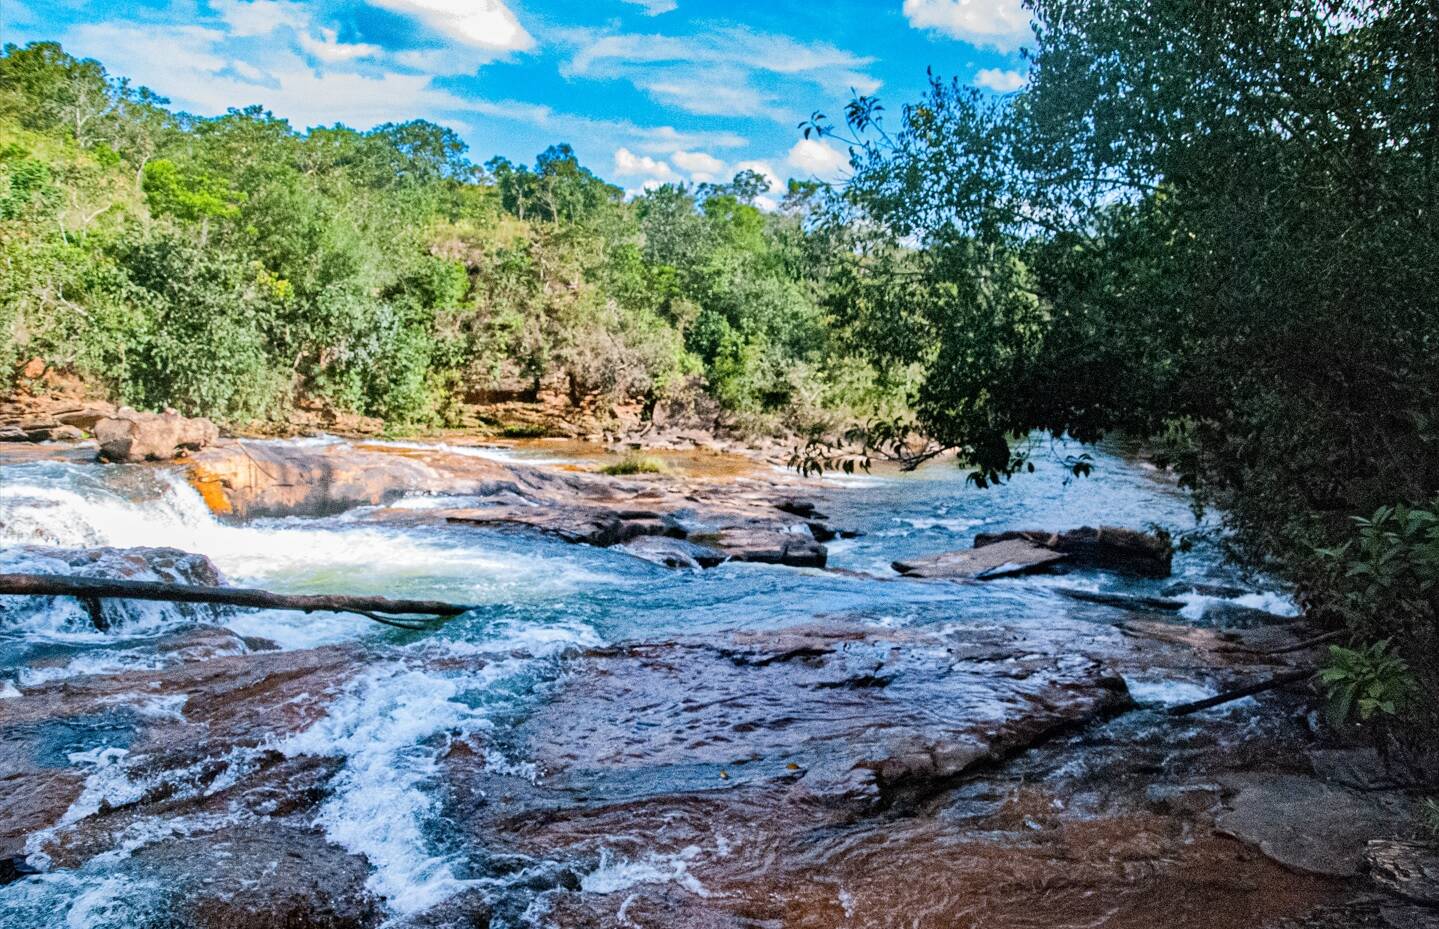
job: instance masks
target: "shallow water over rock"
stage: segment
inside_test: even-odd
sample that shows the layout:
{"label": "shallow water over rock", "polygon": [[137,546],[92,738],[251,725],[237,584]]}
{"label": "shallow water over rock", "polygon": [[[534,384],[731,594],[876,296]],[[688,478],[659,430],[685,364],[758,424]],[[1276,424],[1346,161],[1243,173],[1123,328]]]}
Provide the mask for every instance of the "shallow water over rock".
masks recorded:
{"label": "shallow water over rock", "polygon": [[[1235,635],[1287,636],[1283,624],[1217,633],[1204,610],[1233,601],[1286,613],[1280,595],[1242,583],[1204,546],[1176,557],[1177,582],[1086,571],[975,584],[897,578],[889,563],[969,546],[979,531],[1109,525],[1193,527],[1186,503],[1162,475],[1105,454],[1094,479],[1066,484],[1057,465],[1002,489],[978,492],[951,468],[804,483],[787,474],[706,472],[614,481],[530,462],[508,449],[460,451],[409,444],[369,450],[427,470],[419,492],[317,517],[219,518],[178,470],[56,461],[8,461],[0,494],[0,562],[21,564],[21,546],[171,546],[208,557],[229,582],[289,592],[367,593],[447,599],[475,608],[432,635],[384,630],[355,617],[243,611],[201,617],[169,606],[105,633],[74,620],[66,605],[6,607],[0,624],[0,756],[7,772],[0,854],[44,870],[0,888],[0,926],[569,926],[1258,926],[1305,913],[1343,889],[1325,877],[1296,877],[1212,827],[1228,772],[1302,768],[1307,732],[1279,697],[1257,725],[1252,702],[1175,724],[1160,709],[1264,670],[1263,660],[1223,651]],[[629,521],[661,520],[677,506],[776,528],[819,519],[863,535],[825,540],[829,570],[741,562],[691,569],[484,518],[569,501],[575,493]],[[1178,596],[1181,612],[1135,615],[1121,598]]]}

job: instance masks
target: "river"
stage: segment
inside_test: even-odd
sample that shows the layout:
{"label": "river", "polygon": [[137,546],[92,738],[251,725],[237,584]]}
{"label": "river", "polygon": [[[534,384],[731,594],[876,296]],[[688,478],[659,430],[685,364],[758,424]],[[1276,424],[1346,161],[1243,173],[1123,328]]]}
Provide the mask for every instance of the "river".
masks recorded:
{"label": "river", "polygon": [[[493,925],[548,925],[556,920],[547,892],[599,898],[654,884],[701,899],[712,892],[695,861],[703,850],[725,847],[724,825],[682,844],[596,840],[550,861],[532,847],[518,866],[454,821],[455,795],[447,760],[461,742],[476,747],[487,772],[534,784],[545,779],[546,768],[506,735],[543,706],[589,656],[621,643],[758,634],[836,620],[906,634],[1004,621],[1009,626],[1112,629],[1124,612],[1069,599],[1062,587],[1156,596],[1180,582],[1245,587],[1249,592],[1228,602],[1284,614],[1294,609],[1272,586],[1238,577],[1206,539],[1176,557],[1174,578],[1147,581],[1105,573],[1022,577],[977,584],[895,581],[889,563],[899,558],[969,547],[976,533],[1010,528],[1157,525],[1178,533],[1197,527],[1186,499],[1169,477],[1141,463],[1100,450],[1092,477],[1068,480],[1058,459],[1037,455],[1038,472],[988,490],[975,489],[953,465],[934,464],[917,472],[828,477],[815,486],[833,523],[863,534],[829,543],[829,570],[732,563],[708,570],[672,570],[612,549],[574,545],[537,533],[435,523],[425,513],[475,502],[431,493],[323,518],[272,518],[240,523],[218,519],[176,469],[92,464],[75,457],[5,463],[0,497],[0,571],[58,571],[42,548],[167,546],[208,556],[231,584],[289,592],[363,593],[445,599],[476,607],[433,633],[396,632],[348,615],[244,611],[219,614],[162,604],[130,604],[108,633],[95,630],[78,604],[13,599],[0,604],[0,730],[36,770],[66,771],[84,782],[59,822],[28,835],[26,853],[41,873],[0,888],[0,928],[170,925],[174,913],[170,873],[142,850],[177,837],[214,833],[266,817],[249,802],[201,803],[247,775],[261,757],[331,757],[323,789],[301,818],[334,846],[368,863],[364,886],[379,901],[379,920],[398,926],[451,900],[483,897]],[[186,660],[164,646],[202,621],[238,634],[222,656],[340,651],[355,663],[327,692],[288,695],[315,708],[296,723],[209,746],[202,755],[227,771],[187,781],[142,738],[150,722],[188,715],[187,700],[160,687],[113,696],[114,712],[73,715],[62,725],[5,721],[3,708],[78,681],[161,674]],[[118,825],[68,861],[54,851],[96,814],[143,799],[162,775],[197,800]],[[1157,706],[1215,692],[1215,684],[1199,670],[1125,675],[1134,699]],[[545,468],[568,460],[538,445],[470,452]],[[1214,598],[1186,592],[1178,622],[1202,625]],[[535,878],[557,862],[574,874],[551,885]]]}

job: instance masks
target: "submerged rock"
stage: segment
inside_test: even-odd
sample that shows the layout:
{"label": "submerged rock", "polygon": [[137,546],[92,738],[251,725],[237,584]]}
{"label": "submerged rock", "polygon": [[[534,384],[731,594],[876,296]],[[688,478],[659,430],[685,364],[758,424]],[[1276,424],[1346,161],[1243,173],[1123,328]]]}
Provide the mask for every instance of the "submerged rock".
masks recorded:
{"label": "submerged rock", "polygon": [[171,410],[160,414],[138,412],[124,406],[113,416],[94,421],[93,431],[100,446],[100,460],[114,462],[137,462],[151,460],[171,460],[187,452],[194,452],[214,443],[218,438],[218,429],[210,420],[202,418],[187,418]]}
{"label": "submerged rock", "polygon": [[[1133,640],[1060,617],[1043,628],[999,624],[919,632],[840,624],[621,646],[594,651],[565,675],[546,704],[481,750],[456,745],[444,760],[448,818],[467,827],[472,845],[523,860],[572,865],[580,874],[578,891],[548,884],[539,898],[524,875],[496,883],[495,911],[504,920],[541,910],[546,924],[561,927],[833,927],[1104,926],[1108,929],[1255,929],[1332,899],[1339,885],[1325,878],[1295,874],[1211,830],[1210,810],[1220,791],[1207,765],[1234,763],[1214,744],[1214,729],[1251,730],[1221,718],[1196,721],[1178,736],[1166,720],[1149,728],[1112,713],[1128,701],[1111,668],[1158,658],[1184,666],[1194,659],[1182,646]],[[1161,764],[1182,781],[1171,790],[1145,791]],[[535,770],[520,775],[495,758],[533,758]]]}
{"label": "submerged rock", "polygon": [[544,785],[537,796],[567,796],[593,803],[752,785],[848,809],[869,809],[929,791],[972,769],[1129,704],[1123,682],[1094,659],[1034,653],[1022,636],[1007,630],[988,630],[979,649],[974,639],[823,627],[771,633],[737,633],[718,643],[694,641],[625,646],[593,653],[518,732],[517,753],[535,759]]}
{"label": "submerged rock", "polygon": [[643,536],[623,543],[619,548],[633,555],[672,568],[710,568],[722,563],[728,558],[727,554],[715,548],[686,540],[665,536]]}

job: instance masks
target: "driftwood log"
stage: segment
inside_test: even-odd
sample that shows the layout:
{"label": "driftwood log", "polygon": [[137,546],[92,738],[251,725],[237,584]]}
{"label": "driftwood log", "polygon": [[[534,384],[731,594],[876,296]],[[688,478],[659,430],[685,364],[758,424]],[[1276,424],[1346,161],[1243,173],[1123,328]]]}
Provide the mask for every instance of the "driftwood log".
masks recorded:
{"label": "driftwood log", "polygon": [[316,611],[355,613],[383,624],[413,631],[428,628],[433,621],[403,621],[389,616],[425,616],[441,619],[453,618],[473,608],[441,601],[419,600],[398,600],[373,596],[327,595],[289,595],[254,589],[97,578],[66,575],[0,574],[0,595],[77,597],[86,606],[98,628],[106,629],[103,616],[97,619],[99,600],[107,598],[224,605],[264,609],[290,610],[308,613]]}
{"label": "driftwood log", "polygon": [[1171,707],[1167,711],[1170,716],[1184,716],[1260,693],[1275,689],[1290,684],[1305,681],[1314,677],[1318,671],[1313,668],[1287,671],[1260,682],[1225,691],[1212,697]]}

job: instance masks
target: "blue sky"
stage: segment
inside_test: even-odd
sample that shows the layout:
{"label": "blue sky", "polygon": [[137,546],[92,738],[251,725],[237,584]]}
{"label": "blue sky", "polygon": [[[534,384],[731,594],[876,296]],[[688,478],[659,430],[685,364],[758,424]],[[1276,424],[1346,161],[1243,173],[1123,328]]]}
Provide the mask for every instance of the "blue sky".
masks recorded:
{"label": "blue sky", "polygon": [[745,3],[715,0],[98,0],[2,0],[4,41],[59,40],[74,54],[98,58],[110,69],[169,97],[175,106],[203,116],[258,102],[300,128],[338,122],[360,128],[419,116],[456,128],[480,162],[497,153],[526,163],[551,142],[569,142],[594,171],[634,191],[656,182],[726,179],[741,167],[762,170],[776,178],[842,176],[847,157],[837,145],[802,141],[796,125],[815,109],[838,116],[852,89],[880,95],[894,110],[923,91],[926,67],[1004,93],[1022,84],[1025,65],[1017,49],[1031,40],[1019,0],[846,0]]}

